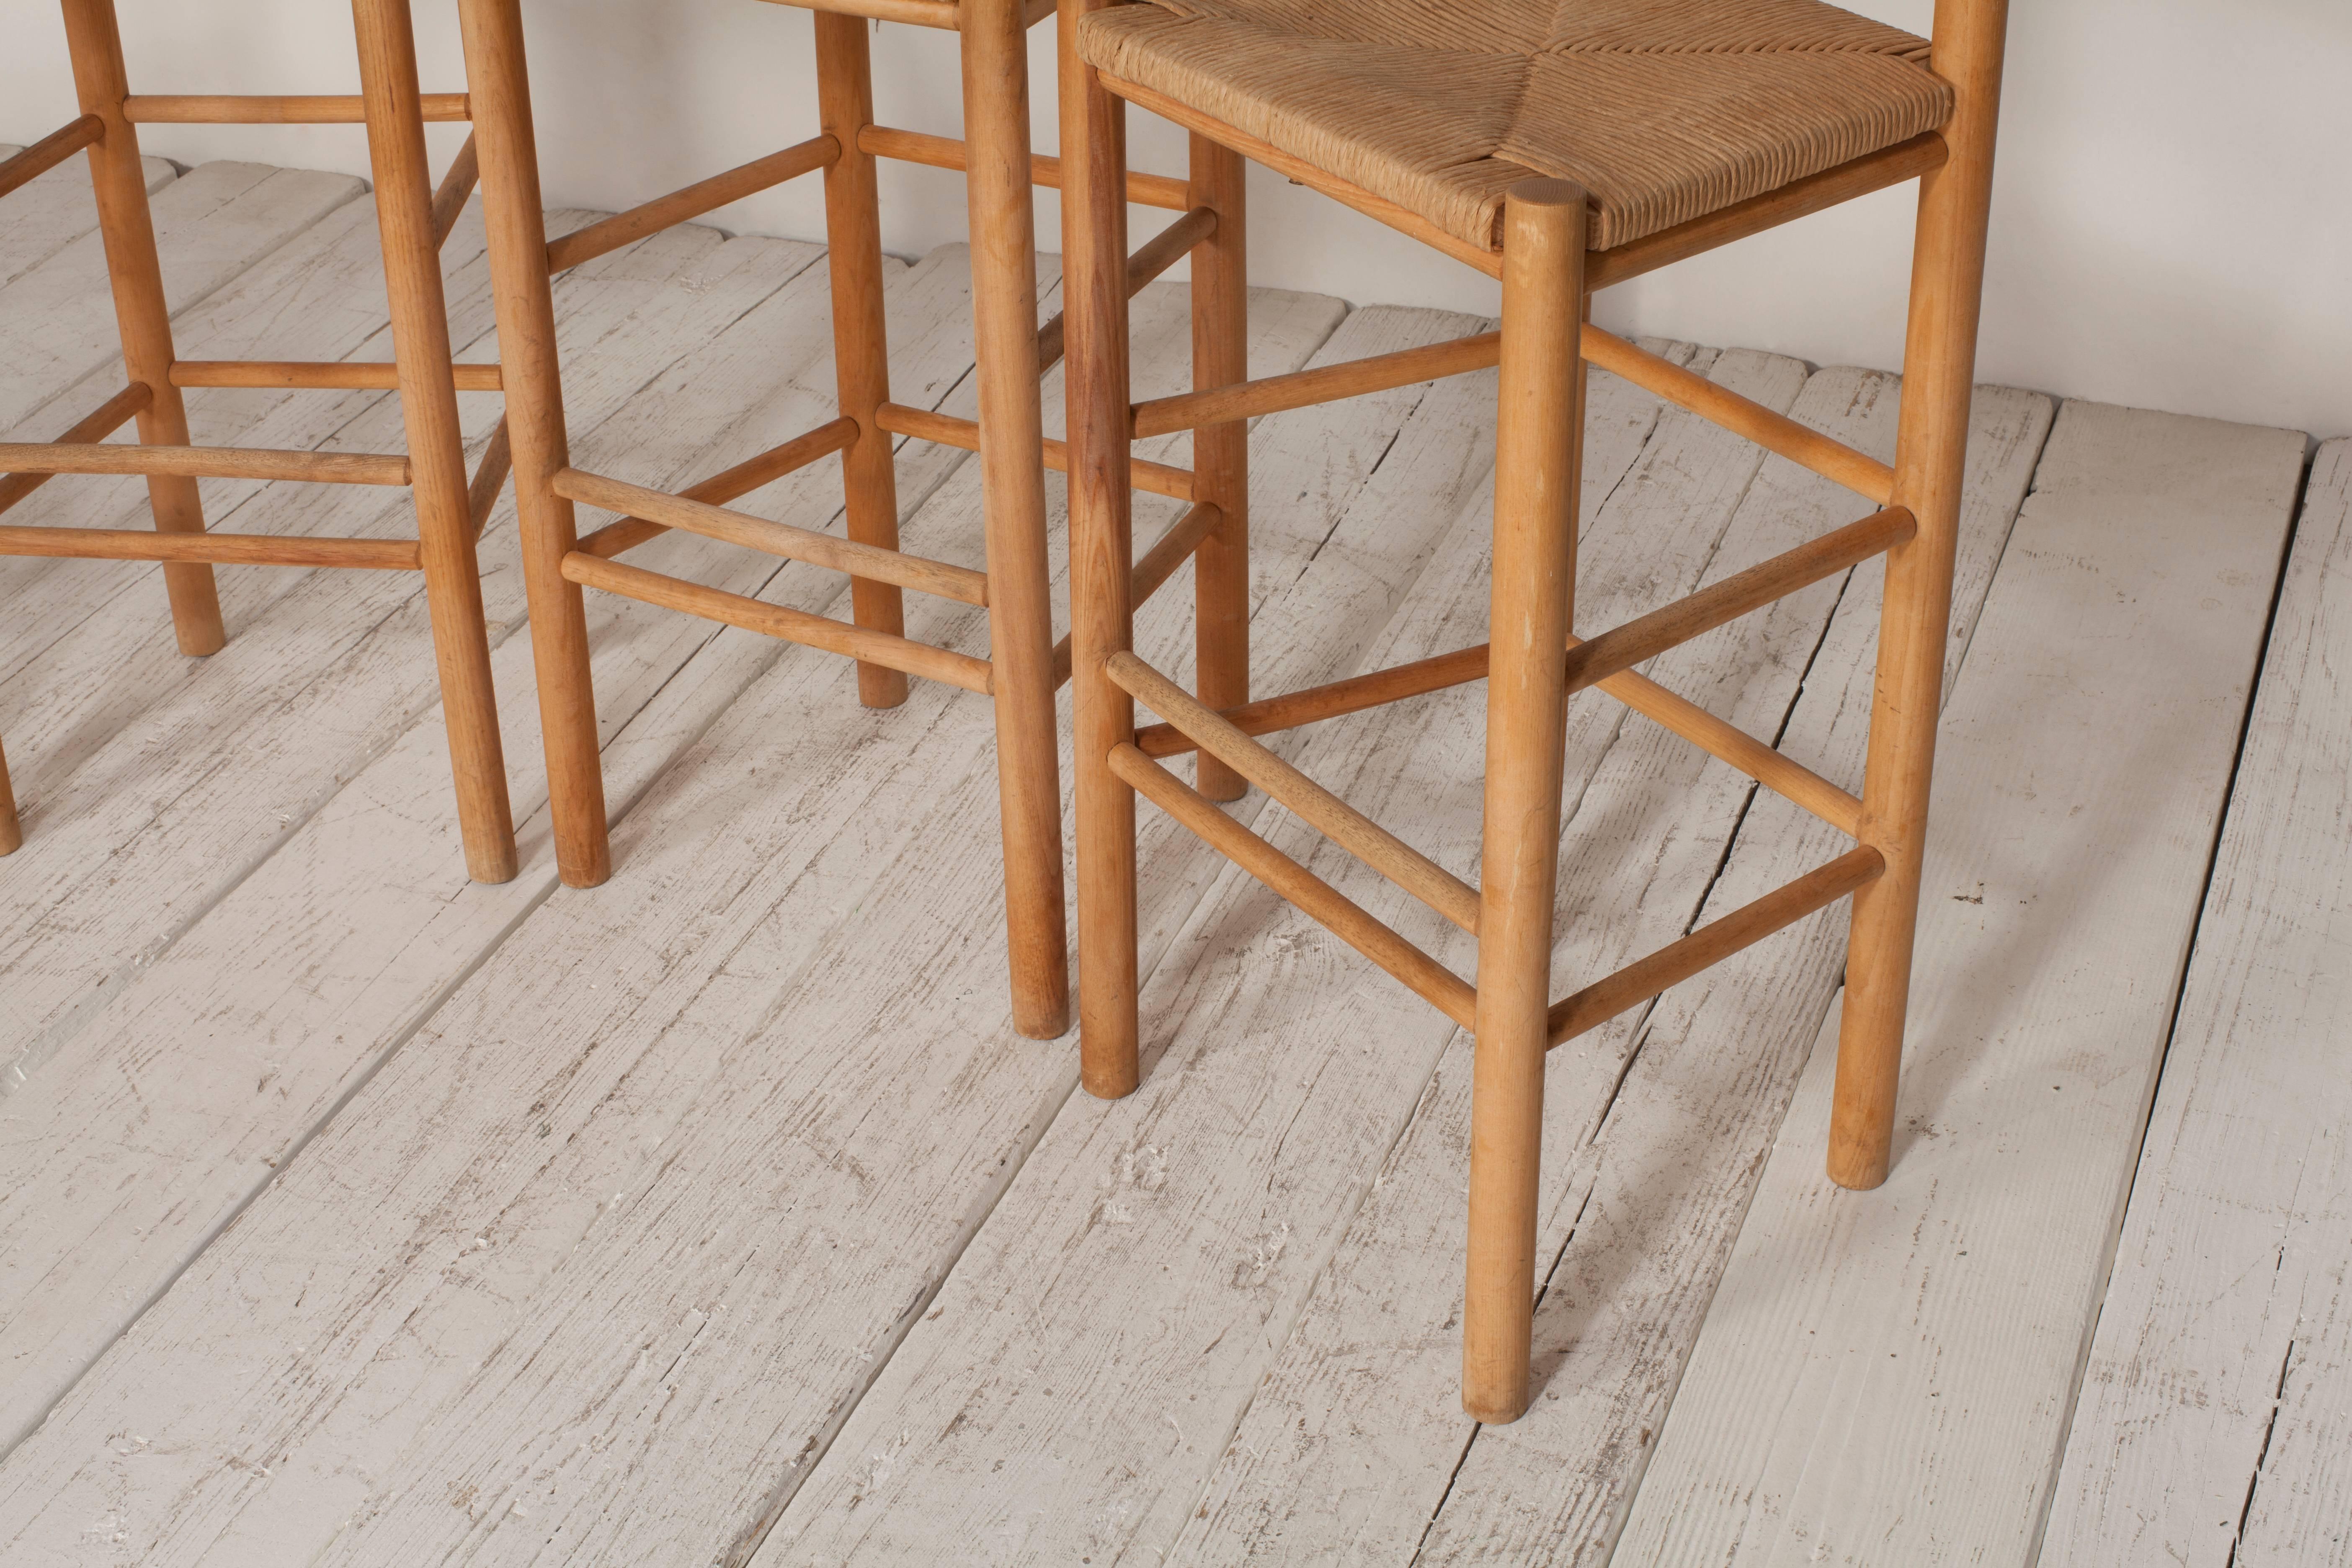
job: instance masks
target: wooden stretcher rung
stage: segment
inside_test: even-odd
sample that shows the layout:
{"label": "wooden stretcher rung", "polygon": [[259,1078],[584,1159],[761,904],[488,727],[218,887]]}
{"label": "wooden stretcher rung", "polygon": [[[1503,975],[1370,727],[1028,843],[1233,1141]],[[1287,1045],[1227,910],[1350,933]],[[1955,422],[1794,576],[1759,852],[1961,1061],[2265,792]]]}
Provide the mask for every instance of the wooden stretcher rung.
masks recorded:
{"label": "wooden stretcher rung", "polygon": [[259,565],[317,566],[383,570],[421,570],[419,547],[415,541],[259,536],[227,533],[184,533],[144,531],[0,525],[0,555],[9,555]]}
{"label": "wooden stretcher rung", "polygon": [[0,195],[7,195],[66,161],[74,153],[103,139],[105,122],[95,115],[83,115],[0,163]]}
{"label": "wooden stretcher rung", "polygon": [[266,449],[147,445],[58,443],[0,445],[0,471],[14,473],[164,475],[394,486],[410,484],[409,459],[401,456]]}
{"label": "wooden stretcher rung", "polygon": [[1150,400],[1133,406],[1137,438],[1261,416],[1492,367],[1499,361],[1500,332],[1487,333],[1217,388]]}
{"label": "wooden stretcher rung", "polygon": [[1234,822],[1209,800],[1129,744],[1114,747],[1108,761],[1114,774],[1431,1004],[1463,1028],[1475,1027],[1475,994],[1468,984],[1255,833]]}
{"label": "wooden stretcher rung", "polygon": [[553,475],[551,489],[566,499],[782,557],[980,606],[988,604],[986,574],[764,519],[567,468]]}
{"label": "wooden stretcher rung", "polygon": [[[1568,690],[1572,694],[1905,541],[1916,531],[1916,521],[1906,509],[1890,508],[1806,543],[1589,640],[1580,640],[1566,651]],[[1235,707],[1222,716],[1244,733],[1255,736],[1347,714],[1484,679],[1487,668],[1488,646],[1483,644],[1397,667]],[[1137,743],[1148,755],[1166,756],[1194,749],[1181,734],[1163,725],[1138,732]]]}
{"label": "wooden stretcher rung", "polygon": [[431,208],[435,250],[444,247],[479,179],[478,157],[475,135],[470,132],[434,193]]}
{"label": "wooden stretcher rung", "polygon": [[573,231],[548,243],[549,271],[561,272],[765,189],[832,164],[838,160],[841,146],[832,136],[824,134],[699,182]]}
{"label": "wooden stretcher rung", "polygon": [[[61,436],[58,444],[79,445],[100,442],[152,405],[152,391],[145,383],[134,382]],[[55,476],[51,471],[9,473],[0,478],[0,514],[5,512]]]}
{"label": "wooden stretcher rung", "polygon": [[1218,758],[1338,845],[1466,931],[1475,934],[1479,924],[1478,892],[1241,731],[1132,653],[1120,651],[1107,660],[1106,672],[1113,682],[1188,735],[1204,752]]}
{"label": "wooden stretcher rung", "polygon": [[[132,123],[221,123],[242,124],[303,123],[364,123],[365,115],[362,95],[130,95],[122,100],[123,116]],[[428,122],[463,121],[471,119],[467,95],[464,93],[421,93],[422,119]]]}
{"label": "wooden stretcher rung", "polygon": [[1583,359],[1883,506],[1893,495],[1894,473],[1887,465],[1598,328],[1586,326],[1579,336]]}
{"label": "wooden stretcher rung", "polygon": [[468,517],[478,542],[483,535],[511,468],[510,435],[506,418],[501,417],[484,450],[468,488]]}
{"label": "wooden stretcher rung", "polygon": [[[1152,237],[1129,258],[1126,274],[1127,297],[1131,299],[1202,242],[1213,237],[1217,219],[1213,208],[1193,208],[1159,235]],[[1057,313],[1039,332],[1039,369],[1041,375],[1062,358],[1066,351],[1066,313]]]}
{"label": "wooden stretcher rung", "polygon": [[982,694],[991,692],[992,671],[987,661],[898,637],[697,584],[573,551],[563,557],[561,570],[568,580],[661,607],[669,608]]}
{"label": "wooden stretcher rung", "polygon": [[[388,362],[354,362],[177,361],[170,368],[169,378],[173,385],[188,388],[271,388],[397,390],[398,365]],[[456,389],[460,392],[493,392],[503,390],[501,367],[496,364],[456,363],[452,366]]]}
{"label": "wooden stretcher rung", "polygon": [[[854,445],[859,434],[856,421],[844,416],[763,452],[678,492],[684,500],[722,506],[816,460]],[[583,552],[611,559],[667,531],[664,524],[629,516],[584,537],[576,547]]]}
{"label": "wooden stretcher rung", "polygon": [[[975,451],[979,449],[978,426],[975,421],[893,404],[883,404],[877,409],[876,421],[885,431]],[[1130,463],[1131,488],[1187,501],[1194,500],[1194,476],[1188,470],[1135,458]],[[1045,468],[1066,473],[1067,451],[1065,441],[1048,437],[1043,442]]]}
{"label": "wooden stretcher rung", "polygon": [[1879,850],[1864,845],[1554,1004],[1548,1013],[1548,1045],[1557,1047],[1824,907],[1884,874],[1885,863]]}
{"label": "wooden stretcher rung", "polygon": [[952,0],[769,0],[769,3],[882,21],[950,30],[960,29],[960,6]]}
{"label": "wooden stretcher rung", "polygon": [[[1222,510],[1213,503],[1203,502],[1195,504],[1175,521],[1133,566],[1129,600],[1130,611],[1148,602],[1223,519]],[[1072,637],[1065,635],[1053,649],[1055,689],[1068,681],[1072,672]]]}
{"label": "wooden stretcher rung", "polygon": [[[969,167],[965,144],[958,139],[870,124],[859,130],[858,148],[869,155],[961,172]],[[1130,172],[1126,178],[1129,203],[1183,213],[1192,208],[1187,182],[1173,177]],[[1032,184],[1058,190],[1063,183],[1061,160],[1049,154],[1032,154]]]}
{"label": "wooden stretcher rung", "polygon": [[1756,738],[1630,669],[1597,681],[1596,688],[1686,740],[1851,837],[1859,835],[1863,805],[1859,799]]}

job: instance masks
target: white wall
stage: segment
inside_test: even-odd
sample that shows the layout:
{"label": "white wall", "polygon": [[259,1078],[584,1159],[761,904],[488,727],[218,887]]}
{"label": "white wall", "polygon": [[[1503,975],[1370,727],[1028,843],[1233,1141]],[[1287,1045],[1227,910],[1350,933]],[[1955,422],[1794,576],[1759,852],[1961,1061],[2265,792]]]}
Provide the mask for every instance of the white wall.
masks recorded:
{"label": "white wall", "polygon": [[[2015,6],[1980,376],[2057,393],[2335,434],[2352,432],[2352,5],[2341,0],[2021,0]],[[815,119],[806,14],[756,0],[526,0],[546,185],[551,201],[610,208],[633,203],[810,134]],[[1910,205],[1908,189],[1885,193],[1614,289],[1596,305],[1603,323],[1834,362],[1897,365]],[[152,91],[355,91],[347,16],[320,0],[119,0],[134,88]],[[1253,267],[1255,280],[1373,300],[1494,309],[1489,281],[1265,171],[1254,171]],[[50,0],[0,0],[0,140],[45,135],[74,112],[58,15]],[[950,35],[885,26],[876,38],[877,118],[950,135],[958,130],[958,68]],[[352,128],[154,126],[143,132],[148,150],[184,162],[238,156],[366,174],[365,151]],[[937,172],[886,164],[886,243],[907,255],[961,235],[958,181]],[[822,232],[818,187],[810,180],[763,195],[716,217],[731,229],[808,237]],[[421,51],[427,90],[462,87],[452,5],[420,0]],[[1181,172],[1182,136],[1138,110],[1132,137],[1137,165]],[[1032,33],[1039,146],[1054,145],[1050,26]],[[1924,32],[1931,0],[1863,0],[1856,8]],[[1055,245],[1055,202],[1045,195],[1041,242]],[[436,127],[436,157],[454,150],[460,129]]]}

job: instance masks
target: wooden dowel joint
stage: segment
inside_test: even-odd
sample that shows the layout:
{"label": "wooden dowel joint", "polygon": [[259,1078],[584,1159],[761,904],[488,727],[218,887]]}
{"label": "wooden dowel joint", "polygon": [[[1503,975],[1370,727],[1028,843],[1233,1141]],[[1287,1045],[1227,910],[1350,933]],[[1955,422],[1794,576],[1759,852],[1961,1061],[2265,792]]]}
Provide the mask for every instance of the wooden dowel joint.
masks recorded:
{"label": "wooden dowel joint", "polygon": [[[1201,244],[1215,236],[1216,214],[1209,208],[1194,208],[1133,253],[1129,258],[1126,279],[1127,296],[1130,299]],[[1040,376],[1062,358],[1065,351],[1066,314],[1057,314],[1038,332]]]}
{"label": "wooden dowel joint", "polygon": [[[1154,595],[1223,521],[1223,510],[1213,503],[1202,502],[1191,508],[1172,524],[1134,565],[1130,588],[1130,605],[1138,608]],[[1073,638],[1065,635],[1053,648],[1055,684],[1057,689],[1071,678]]]}
{"label": "wooden dowel joint", "polygon": [[88,146],[103,140],[105,123],[99,116],[85,114],[0,163],[0,196],[16,190]]}
{"label": "wooden dowel joint", "polygon": [[[868,155],[961,172],[968,169],[968,153],[962,140],[877,125],[867,125],[858,132],[858,148]],[[1173,177],[1129,172],[1126,176],[1129,203],[1182,213],[1192,210],[1187,182]],[[1062,160],[1049,154],[1032,154],[1032,181],[1036,185],[1055,189],[1063,188]]]}
{"label": "wooden dowel joint", "polygon": [[[884,431],[974,451],[979,449],[978,426],[975,421],[893,404],[885,404],[877,410],[877,422]],[[1136,458],[1131,464],[1131,488],[1190,502],[1194,500],[1192,475],[1187,470]],[[1055,471],[1067,472],[1066,443],[1048,437],[1044,442],[1044,466]]]}
{"label": "wooden dowel joint", "polygon": [[[60,437],[59,444],[75,445],[99,443],[152,405],[154,393],[145,383],[134,382]],[[9,473],[0,477],[0,513],[4,513],[54,476],[53,471]]]}

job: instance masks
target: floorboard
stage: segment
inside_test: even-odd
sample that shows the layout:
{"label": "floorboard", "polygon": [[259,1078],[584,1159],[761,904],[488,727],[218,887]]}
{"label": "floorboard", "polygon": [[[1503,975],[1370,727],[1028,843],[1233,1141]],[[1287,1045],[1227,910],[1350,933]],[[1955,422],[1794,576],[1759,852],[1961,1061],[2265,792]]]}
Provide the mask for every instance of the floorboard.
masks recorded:
{"label": "floorboard", "polygon": [[[1,289],[97,226],[96,207],[84,160],[76,158],[44,174],[0,200],[0,279]],[[142,160],[150,197],[178,176],[176,169],[164,159],[150,157]],[[0,161],[22,149],[0,145]],[[6,310],[5,296],[0,296],[0,310]]]}
{"label": "floorboard", "polygon": [[1944,720],[1894,1174],[1877,1192],[1843,1193],[1822,1174],[1836,1013],[1824,1022],[1677,1391],[1617,1552],[1618,1562],[2026,1563],[2031,1558],[2185,962],[2303,460],[2301,436],[2074,402],[2062,408]]}
{"label": "floorboard", "polygon": [[2352,864],[2341,851],[2352,816],[2352,694],[2345,667],[2352,641],[2352,440],[2322,447],[2313,468],[2182,1002],[2070,1433],[2040,1563],[2051,1568],[2168,1563],[2214,1567],[2352,1563],[2352,1079],[2345,1068],[2345,1024],[2352,1006]]}

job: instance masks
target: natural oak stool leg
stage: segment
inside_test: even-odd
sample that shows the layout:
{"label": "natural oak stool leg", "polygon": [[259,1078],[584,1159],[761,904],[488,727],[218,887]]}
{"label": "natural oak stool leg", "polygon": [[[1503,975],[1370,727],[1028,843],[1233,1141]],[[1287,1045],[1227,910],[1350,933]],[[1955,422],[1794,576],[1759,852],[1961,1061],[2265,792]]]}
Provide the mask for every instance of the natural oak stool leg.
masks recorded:
{"label": "natural oak stool leg", "polygon": [[23,838],[16,805],[7,769],[5,748],[0,748],[0,856],[10,854],[22,846]]}
{"label": "natural oak stool leg", "polygon": [[1566,710],[1564,649],[1570,630],[1580,468],[1584,191],[1563,181],[1528,181],[1508,192],[1504,220],[1503,319],[1497,426],[1491,621],[1464,1348],[1464,1407],[1480,1420],[1514,1421],[1528,1405],[1538,1174]]}
{"label": "natural oak stool leg", "polygon": [[[1194,552],[1197,697],[1213,710],[1238,706],[1249,701],[1248,422],[1239,418],[1193,430],[1194,500],[1218,507],[1221,519]],[[1215,233],[1193,250],[1191,288],[1194,389],[1201,392],[1248,380],[1244,158],[1198,133],[1190,138],[1190,196],[1194,207],[1215,214]],[[1247,786],[1239,773],[1204,752],[1197,760],[1197,788],[1213,801],[1239,800]]]}

